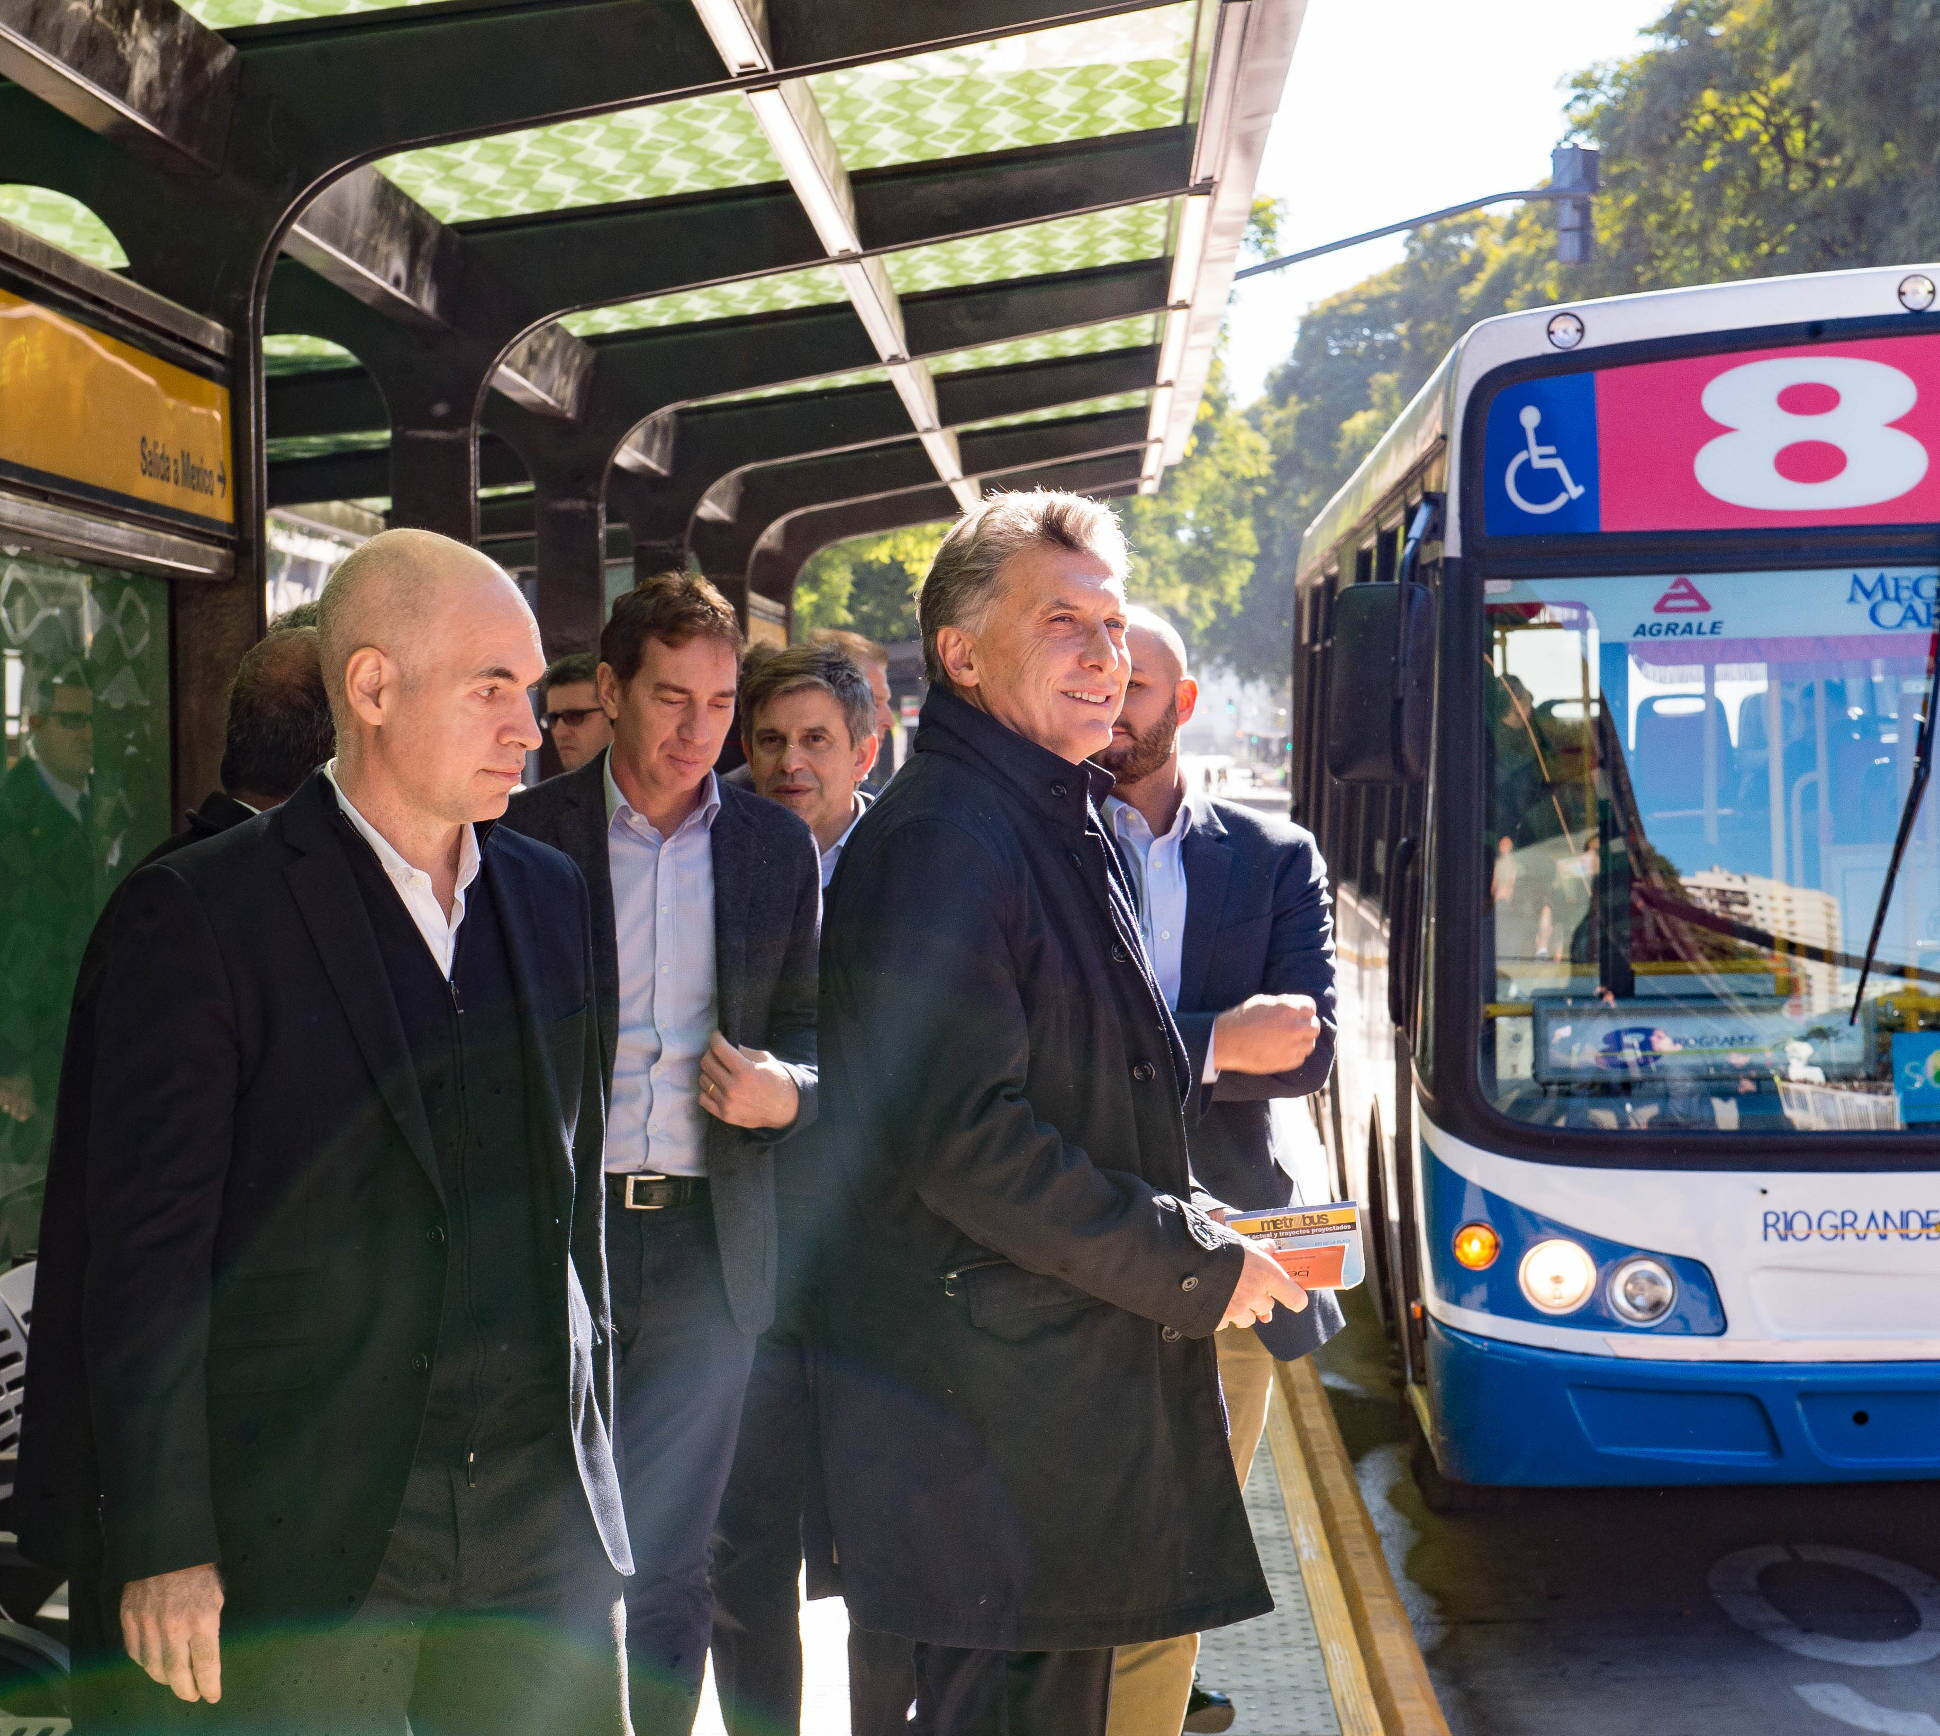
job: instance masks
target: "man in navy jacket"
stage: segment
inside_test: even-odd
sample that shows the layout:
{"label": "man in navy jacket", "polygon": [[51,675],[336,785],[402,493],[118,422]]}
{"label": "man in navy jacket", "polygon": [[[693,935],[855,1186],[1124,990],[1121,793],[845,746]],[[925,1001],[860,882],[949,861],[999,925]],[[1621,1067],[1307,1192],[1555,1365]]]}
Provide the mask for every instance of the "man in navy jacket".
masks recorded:
{"label": "man in navy jacket", "polygon": [[1211,1221],[1188,1202],[1187,1058],[1147,964],[1124,876],[1096,808],[1109,780],[1089,759],[1108,747],[1125,680],[1122,538],[1108,508],[1051,491],[995,495],[961,519],[937,554],[918,604],[931,683],[912,757],[857,827],[831,888],[821,984],[825,1106],[843,1141],[854,1226],[824,1283],[831,1345],[818,1377],[825,1486],[851,1620],[914,1641],[918,1727],[929,1736],[1103,1736],[1114,1647],[1248,1619],[1270,1605],[1231,1472],[1211,1336],[1306,1307],[1306,1296],[1271,1258]]}
{"label": "man in navy jacket", "polygon": [[[1195,1187],[1227,1206],[1245,1211],[1283,1205],[1295,1196],[1293,1179],[1275,1142],[1271,1100],[1308,1095],[1326,1082],[1336,1036],[1331,908],[1325,870],[1310,832],[1242,804],[1187,793],[1176,738],[1198,702],[1182,639],[1163,617],[1136,607],[1126,613],[1131,674],[1110,747],[1096,757],[1117,781],[1106,814],[1137,898],[1147,952],[1187,1050],[1197,1089],[1189,1107],[1188,1144]],[[1109,1736],[1176,1736],[1183,1716],[1189,1729],[1224,1730],[1233,1719],[1230,1705],[1193,1687],[1196,1635],[1119,1648]],[[1341,1316],[1332,1293],[1316,1292],[1309,1307],[1276,1323],[1271,1354],[1255,1332],[1224,1332],[1216,1342],[1236,1468],[1243,1484],[1264,1425],[1274,1357],[1308,1353],[1341,1327]]]}
{"label": "man in navy jacket", "polygon": [[756,1342],[774,1319],[777,1265],[774,1145],[814,1120],[819,867],[810,827],[783,806],[722,782],[712,770],[733,717],[742,638],[732,607],[707,580],[679,572],[648,577],[617,601],[600,640],[599,695],[615,731],[609,751],[513,800],[506,825],[557,847],[578,863],[591,893],[595,980],[611,1105],[606,1140],[608,1254],[616,1331],[618,1443],[628,1526],[639,1568],[626,1591],[631,1714],[641,1736],[676,1736],[692,1724],[713,1622],[709,1541],[732,1460]]}

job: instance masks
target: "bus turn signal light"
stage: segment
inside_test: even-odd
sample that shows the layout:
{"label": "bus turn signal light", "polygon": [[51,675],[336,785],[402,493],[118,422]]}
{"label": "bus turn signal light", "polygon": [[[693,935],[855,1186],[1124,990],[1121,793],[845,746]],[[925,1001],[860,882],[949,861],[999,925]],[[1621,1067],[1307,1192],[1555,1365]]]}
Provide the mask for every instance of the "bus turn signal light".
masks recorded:
{"label": "bus turn signal light", "polygon": [[1461,1227],[1454,1236],[1453,1251],[1457,1262],[1465,1268],[1476,1271],[1485,1270],[1495,1262],[1501,1252],[1501,1240],[1499,1235],[1488,1223],[1472,1222]]}

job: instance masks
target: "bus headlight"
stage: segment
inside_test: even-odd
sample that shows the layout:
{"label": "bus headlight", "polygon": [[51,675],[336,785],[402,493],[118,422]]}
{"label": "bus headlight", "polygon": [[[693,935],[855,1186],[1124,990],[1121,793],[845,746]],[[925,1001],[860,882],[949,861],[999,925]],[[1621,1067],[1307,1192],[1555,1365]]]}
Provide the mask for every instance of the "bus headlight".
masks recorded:
{"label": "bus headlight", "polygon": [[1633,1324],[1653,1325],[1667,1314],[1676,1300],[1677,1288],[1671,1272],[1659,1261],[1649,1258],[1634,1258],[1618,1266],[1609,1279],[1606,1293],[1610,1306],[1619,1317]]}
{"label": "bus headlight", "polygon": [[1582,1306],[1595,1286],[1596,1266],[1588,1252],[1576,1242],[1561,1238],[1549,1238],[1534,1244],[1523,1257],[1517,1274],[1521,1288],[1529,1303],[1547,1314],[1565,1314]]}

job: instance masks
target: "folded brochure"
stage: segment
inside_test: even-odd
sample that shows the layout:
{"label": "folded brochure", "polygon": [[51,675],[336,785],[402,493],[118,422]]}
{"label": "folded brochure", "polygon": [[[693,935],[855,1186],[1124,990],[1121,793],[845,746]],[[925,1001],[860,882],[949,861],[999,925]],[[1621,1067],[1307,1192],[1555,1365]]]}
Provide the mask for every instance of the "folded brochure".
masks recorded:
{"label": "folded brochure", "polygon": [[1365,1277],[1358,1202],[1348,1201],[1312,1206],[1292,1205],[1270,1210],[1235,1213],[1225,1218],[1226,1225],[1272,1253],[1292,1278],[1306,1289],[1347,1289],[1359,1284]]}

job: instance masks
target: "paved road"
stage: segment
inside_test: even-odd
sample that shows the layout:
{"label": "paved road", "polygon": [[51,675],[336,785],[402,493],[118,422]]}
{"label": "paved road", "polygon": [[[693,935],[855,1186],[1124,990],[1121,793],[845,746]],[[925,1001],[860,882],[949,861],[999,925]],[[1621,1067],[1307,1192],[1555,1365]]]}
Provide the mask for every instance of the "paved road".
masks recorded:
{"label": "paved road", "polygon": [[1324,1354],[1324,1373],[1364,1491],[1457,1736],[1840,1736],[1855,1728],[1887,1736],[1940,1735],[1940,1484],[1528,1492],[1506,1512],[1443,1518],[1427,1513],[1409,1476],[1395,1382],[1385,1346],[1363,1304],[1348,1333]]}

